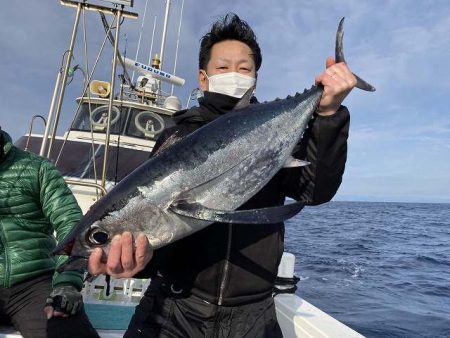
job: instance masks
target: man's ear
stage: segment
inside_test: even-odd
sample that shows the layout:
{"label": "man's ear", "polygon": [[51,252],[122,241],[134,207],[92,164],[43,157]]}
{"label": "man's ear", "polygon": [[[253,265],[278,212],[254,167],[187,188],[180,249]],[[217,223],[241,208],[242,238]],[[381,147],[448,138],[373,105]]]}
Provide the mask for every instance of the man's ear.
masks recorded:
{"label": "man's ear", "polygon": [[208,80],[206,76],[206,71],[201,69],[200,69],[198,74],[198,78],[199,86],[200,90],[205,91],[206,91],[209,89]]}

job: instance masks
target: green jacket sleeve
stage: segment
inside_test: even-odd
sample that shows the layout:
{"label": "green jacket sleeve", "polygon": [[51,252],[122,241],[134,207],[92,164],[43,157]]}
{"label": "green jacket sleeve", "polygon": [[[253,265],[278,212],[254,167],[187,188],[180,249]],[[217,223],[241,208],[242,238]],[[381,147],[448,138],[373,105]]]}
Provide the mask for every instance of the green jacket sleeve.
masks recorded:
{"label": "green jacket sleeve", "polygon": [[[55,166],[49,160],[44,160],[41,165],[39,172],[40,196],[39,196],[44,215],[48,218],[55,234],[58,242],[62,241],[69,232],[75,226],[82,216],[82,212],[75,198],[65,182],[62,176]],[[83,283],[83,278],[80,273],[72,271],[67,271],[62,273],[55,272],[53,279],[53,285],[62,284],[70,284],[81,290]],[[57,256],[56,268],[60,266],[67,260],[67,256]]]}

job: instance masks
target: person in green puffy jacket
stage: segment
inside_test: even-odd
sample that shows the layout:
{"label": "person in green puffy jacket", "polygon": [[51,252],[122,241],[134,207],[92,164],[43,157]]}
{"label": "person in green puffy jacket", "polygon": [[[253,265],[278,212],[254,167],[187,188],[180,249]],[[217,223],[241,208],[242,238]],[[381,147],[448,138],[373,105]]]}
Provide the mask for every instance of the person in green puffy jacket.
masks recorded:
{"label": "person in green puffy jacket", "polygon": [[46,159],[13,146],[10,136],[0,128],[0,316],[1,324],[5,324],[4,317],[26,338],[55,337],[99,337],[84,311],[82,297],[80,292],[83,284],[82,275],[72,271],[57,273],[54,268],[63,263],[64,257],[55,258],[50,254],[57,242],[64,238],[81,217],[82,213],[73,195],[56,167]]}

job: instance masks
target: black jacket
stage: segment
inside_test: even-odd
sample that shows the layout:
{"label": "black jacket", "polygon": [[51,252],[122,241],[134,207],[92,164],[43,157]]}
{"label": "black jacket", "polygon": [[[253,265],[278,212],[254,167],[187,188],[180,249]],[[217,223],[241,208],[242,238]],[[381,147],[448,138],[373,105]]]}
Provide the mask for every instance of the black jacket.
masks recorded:
{"label": "black jacket", "polygon": [[[284,248],[284,224],[247,225],[215,223],[187,237],[155,251],[152,261],[137,277],[153,277],[157,272],[177,287],[196,295],[211,303],[229,306],[238,305],[259,300],[271,294],[278,267]],[[286,197],[305,202],[309,205],[315,205],[329,201],[335,194],[341,182],[346,160],[349,123],[349,113],[344,106],[334,115],[327,117],[315,116],[295,152],[294,157],[312,162],[306,167],[281,169],[266,186],[240,208],[253,209],[279,205],[283,205]],[[176,120],[178,125],[163,132],[153,150],[153,154],[163,150],[167,145],[176,141],[232,109],[237,102],[234,98],[220,94],[205,92],[205,97],[199,100],[200,105],[177,115]]]}

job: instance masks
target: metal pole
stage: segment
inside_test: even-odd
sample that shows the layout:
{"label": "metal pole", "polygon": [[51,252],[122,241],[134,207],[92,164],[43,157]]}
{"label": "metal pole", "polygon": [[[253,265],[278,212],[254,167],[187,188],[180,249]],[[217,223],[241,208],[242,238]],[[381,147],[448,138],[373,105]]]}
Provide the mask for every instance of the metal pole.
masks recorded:
{"label": "metal pole", "polygon": [[53,118],[54,107],[56,100],[56,98],[60,83],[62,70],[59,70],[57,76],[53,93],[51,103],[48,114],[47,120],[40,150],[39,155],[42,156],[46,156],[44,155],[48,140],[48,136],[50,129],[51,122]]}
{"label": "metal pole", "polygon": [[[144,25],[146,17],[146,12],[147,8],[148,0],[146,0],[142,22],[140,31],[139,36],[138,43],[135,59],[137,62],[138,58],[140,47],[142,36]],[[133,70],[131,81],[133,82],[134,81],[134,77],[135,73]]]}
{"label": "metal pole", "polygon": [[[182,0],[181,10],[180,15],[180,20],[178,29],[178,33],[176,47],[175,57],[173,73],[174,75],[176,74],[177,64],[178,53],[179,45],[181,30],[182,21],[184,5],[184,0]],[[174,90],[174,86],[172,83],[171,91],[171,95],[173,95]]]}
{"label": "metal pole", "polygon": [[113,57],[112,67],[111,82],[111,93],[109,97],[109,101],[108,114],[106,136],[105,143],[105,147],[103,167],[101,186],[105,188],[106,184],[108,157],[110,137],[110,130],[111,124],[110,126],[111,119],[113,102],[114,98],[114,88],[115,84],[116,70],[118,50],[119,37],[120,27],[120,23],[122,15],[122,10],[118,8],[116,15],[116,27],[114,48]]}
{"label": "metal pole", "polygon": [[157,17],[155,14],[154,19],[154,23],[153,27],[151,43],[149,57],[148,61],[148,65],[151,65],[152,63],[152,54],[154,39],[155,32],[156,26]]}
{"label": "metal pole", "polygon": [[58,98],[58,103],[55,114],[55,121],[54,121],[52,133],[48,149],[47,157],[50,158],[51,149],[54,141],[59,120],[60,113],[63,101],[68,75],[68,71],[70,67],[77,31],[80,16],[82,7],[82,3],[77,3],[77,11],[72,33],[70,44],[67,57],[66,64],[64,70],[60,93],[59,100]]}
{"label": "metal pole", "polygon": [[163,32],[161,44],[160,59],[160,69],[163,69],[163,61],[165,44],[166,40],[166,36],[168,21],[169,12],[170,8],[170,4],[171,0],[166,0],[165,18],[164,21]]}

